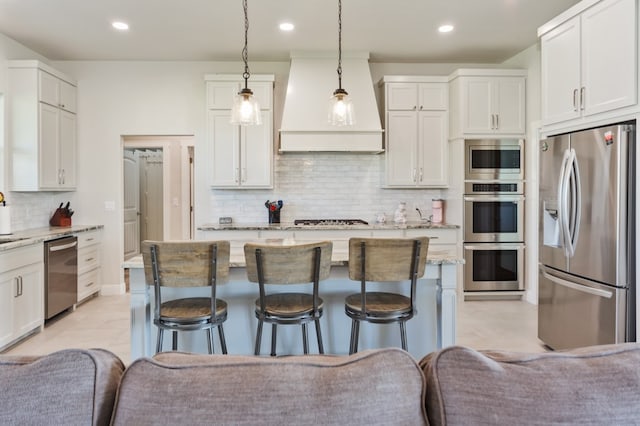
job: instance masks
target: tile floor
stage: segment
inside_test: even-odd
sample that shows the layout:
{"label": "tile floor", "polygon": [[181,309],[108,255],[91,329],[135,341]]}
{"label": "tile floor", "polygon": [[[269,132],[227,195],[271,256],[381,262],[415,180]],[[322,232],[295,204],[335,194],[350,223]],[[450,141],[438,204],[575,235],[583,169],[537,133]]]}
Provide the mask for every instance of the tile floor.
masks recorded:
{"label": "tile floor", "polygon": [[[70,347],[83,348],[102,347],[110,350],[120,357],[126,364],[130,363],[129,322],[129,294],[117,296],[102,296],[91,299],[79,305],[75,311],[66,314],[48,323],[43,331],[34,335],[5,352],[12,355],[25,354],[44,354]],[[458,308],[457,343],[477,349],[496,349],[526,352],[541,352],[546,350],[537,338],[537,307],[522,301],[460,301]]]}

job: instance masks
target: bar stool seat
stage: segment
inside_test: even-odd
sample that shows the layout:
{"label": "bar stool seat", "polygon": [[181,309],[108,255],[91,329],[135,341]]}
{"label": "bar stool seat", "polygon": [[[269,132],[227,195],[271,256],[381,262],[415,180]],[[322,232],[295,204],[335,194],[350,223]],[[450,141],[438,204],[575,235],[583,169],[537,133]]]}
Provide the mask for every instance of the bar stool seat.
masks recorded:
{"label": "bar stool seat", "polygon": [[[324,302],[319,296],[319,282],[329,277],[331,264],[332,241],[287,245],[246,243],[244,248],[248,280],[259,284],[259,297],[255,302],[255,315],[258,320],[254,353],[259,356],[260,352],[263,324],[271,323],[271,357],[276,355],[277,324],[299,324],[302,328],[303,348],[304,354],[308,354],[307,322],[315,322],[319,354],[324,353],[320,324],[320,319],[323,313]],[[267,294],[266,286],[277,285],[308,284],[312,283],[312,292],[284,292]]]}
{"label": "bar stool seat", "polygon": [[[211,302],[210,298],[199,297],[201,298],[187,298],[172,300],[162,303],[160,309],[162,320],[167,323],[172,322],[178,324],[185,325],[192,324],[197,325],[211,320]],[[227,303],[220,299],[216,299],[216,316],[221,319],[227,316]]]}
{"label": "bar stool seat", "polygon": [[[407,350],[406,328],[405,323],[416,314],[415,298],[417,279],[424,275],[429,237],[407,238],[350,238],[349,243],[349,278],[361,282],[360,292],[349,295],[345,298],[345,314],[352,319],[349,353],[352,354],[358,351],[359,330],[361,321],[373,323],[399,323],[402,349]],[[381,291],[367,291],[367,282],[374,281],[380,286],[398,285],[395,282],[410,281],[410,294]]]}

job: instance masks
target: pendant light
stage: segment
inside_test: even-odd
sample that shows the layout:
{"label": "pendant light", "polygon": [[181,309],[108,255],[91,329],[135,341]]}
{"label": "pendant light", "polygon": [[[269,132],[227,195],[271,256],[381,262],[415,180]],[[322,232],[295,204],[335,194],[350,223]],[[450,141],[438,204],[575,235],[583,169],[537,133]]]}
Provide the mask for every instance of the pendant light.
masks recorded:
{"label": "pendant light", "polygon": [[248,88],[248,80],[250,76],[248,64],[248,50],[247,46],[249,22],[248,19],[248,11],[247,0],[243,0],[243,5],[245,22],[244,41],[244,47],[242,51],[242,58],[244,62],[244,71],[243,75],[244,83],[244,88],[240,90],[234,100],[231,112],[231,124],[240,125],[258,125],[262,124],[260,111],[260,107],[251,89]]}
{"label": "pendant light", "polygon": [[341,43],[342,23],[342,1],[338,0],[338,66],[337,70],[339,87],[333,92],[333,96],[330,98],[329,109],[329,114],[328,118],[331,125],[340,126],[349,126],[354,124],[354,116],[352,103],[348,95],[347,91],[342,88],[342,65],[341,61],[342,53]]}

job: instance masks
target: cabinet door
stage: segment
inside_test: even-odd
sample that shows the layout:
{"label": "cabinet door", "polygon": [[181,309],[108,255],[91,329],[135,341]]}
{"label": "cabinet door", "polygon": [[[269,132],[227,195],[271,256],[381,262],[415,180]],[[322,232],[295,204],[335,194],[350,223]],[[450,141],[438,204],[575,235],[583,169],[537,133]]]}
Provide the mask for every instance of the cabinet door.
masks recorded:
{"label": "cabinet door", "polygon": [[6,273],[0,274],[0,348],[12,341],[14,336],[13,327],[14,323],[13,316],[13,312],[14,298],[17,297],[18,291],[18,286],[16,278],[12,271]]}
{"label": "cabinet door", "polygon": [[38,95],[39,93],[38,100],[47,104],[58,107],[60,103],[60,99],[59,84],[60,80],[56,77],[42,70],[38,70]]}
{"label": "cabinet door", "polygon": [[462,126],[465,133],[472,133],[485,134],[494,132],[492,116],[493,115],[492,100],[493,85],[491,78],[481,77],[468,77],[463,80],[463,101],[461,107],[463,110]]}
{"label": "cabinet door", "polygon": [[541,37],[541,76],[542,98],[542,117],[544,125],[561,122],[579,117],[580,63],[580,17],[578,16],[559,26]]}
{"label": "cabinet door", "polygon": [[16,337],[21,336],[42,325],[44,320],[43,289],[44,278],[43,271],[43,264],[39,263],[26,266],[14,272],[21,278],[21,292],[20,296],[15,298],[14,312]]}
{"label": "cabinet door", "polygon": [[249,88],[252,90],[261,110],[271,110],[273,102],[272,100],[273,94],[273,82],[253,82],[249,81]]}
{"label": "cabinet door", "polygon": [[76,182],[76,115],[66,111],[60,111],[60,121],[59,152],[60,188],[69,189],[75,188]]}
{"label": "cabinet door", "polygon": [[582,85],[584,89],[582,104],[584,115],[591,115],[635,104],[637,95],[637,87],[636,72],[637,67],[636,22],[636,0],[610,0],[601,2],[586,10],[582,16]]}
{"label": "cabinet door", "polygon": [[39,153],[40,165],[39,163],[40,179],[39,184],[42,189],[57,189],[60,184],[60,172],[58,152],[59,151],[60,119],[60,110],[57,108],[44,103],[39,103]]}
{"label": "cabinet door", "polygon": [[418,116],[418,154],[419,158],[418,167],[418,185],[428,187],[440,187],[447,186],[448,174],[448,123],[446,111],[421,111]]}
{"label": "cabinet door", "polygon": [[60,80],[59,83],[59,107],[69,112],[76,113],[77,108],[76,105],[76,87],[64,81]]}
{"label": "cabinet door", "polygon": [[272,187],[272,160],[273,152],[272,133],[273,129],[272,122],[272,112],[268,110],[261,110],[262,125],[258,126],[245,126],[241,127],[241,142],[240,153],[241,159],[240,182],[241,186],[254,187]]}
{"label": "cabinet door", "polygon": [[413,83],[389,83],[385,85],[386,95],[386,106],[387,110],[417,110],[418,100],[417,84]]}
{"label": "cabinet door", "polygon": [[495,124],[496,133],[505,134],[515,134],[525,133],[525,79],[521,77],[503,77],[496,78],[494,88],[494,102]]}
{"label": "cabinet door", "polygon": [[239,126],[232,125],[230,122],[231,110],[209,110],[207,113],[207,133],[209,153],[209,160],[204,166],[208,168],[209,180],[209,184],[213,187],[235,187],[240,185],[239,136]]}
{"label": "cabinet door", "polygon": [[448,83],[420,83],[418,86],[418,110],[448,110]]}
{"label": "cabinet door", "polygon": [[239,91],[240,89],[240,83],[236,82],[217,82],[211,81],[206,83],[207,109],[231,109],[233,105],[233,100]]}
{"label": "cabinet door", "polygon": [[417,178],[416,149],[418,135],[417,130],[418,125],[417,120],[417,113],[412,111],[389,111],[387,114],[387,124],[386,133],[387,137],[386,156],[386,183],[390,186],[415,186]]}

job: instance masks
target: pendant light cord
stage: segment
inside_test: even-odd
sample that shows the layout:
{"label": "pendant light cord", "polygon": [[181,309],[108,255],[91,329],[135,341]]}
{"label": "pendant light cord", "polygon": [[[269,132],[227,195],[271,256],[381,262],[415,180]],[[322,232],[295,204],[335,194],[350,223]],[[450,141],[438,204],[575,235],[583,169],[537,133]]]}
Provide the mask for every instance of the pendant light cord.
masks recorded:
{"label": "pendant light cord", "polygon": [[341,35],[342,31],[342,1],[338,0],[338,31],[339,29],[338,40],[339,44],[338,49],[338,66],[337,71],[339,83],[339,89],[342,90],[342,68],[341,63],[342,49],[341,51],[342,37]]}
{"label": "pendant light cord", "polygon": [[250,76],[248,64],[248,30],[249,26],[248,15],[248,9],[247,0],[243,0],[244,18],[245,31],[244,32],[244,47],[242,51],[242,58],[244,62],[244,70],[243,77],[245,81],[245,89],[248,89],[248,79]]}

